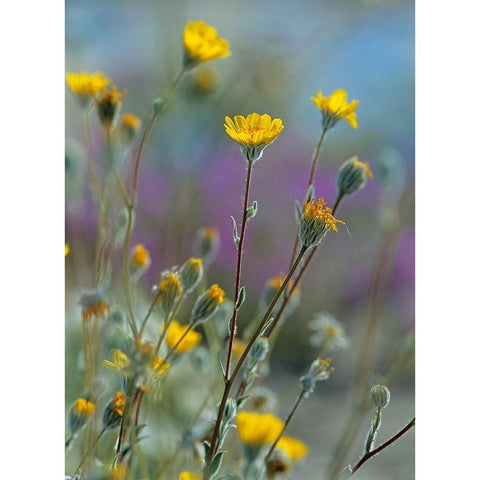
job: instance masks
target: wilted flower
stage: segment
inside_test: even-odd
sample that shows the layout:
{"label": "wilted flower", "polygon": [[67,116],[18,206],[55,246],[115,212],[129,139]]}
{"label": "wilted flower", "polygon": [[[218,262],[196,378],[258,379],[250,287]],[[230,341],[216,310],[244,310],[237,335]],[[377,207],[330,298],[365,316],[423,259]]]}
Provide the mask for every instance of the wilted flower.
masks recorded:
{"label": "wilted flower", "polygon": [[233,122],[229,116],[225,117],[225,125],[226,133],[233,139],[239,143],[243,155],[247,161],[254,162],[261,158],[264,149],[280,135],[284,127],[281,119],[277,118],[272,121],[271,116],[266,114],[260,115],[256,113],[251,113],[246,118],[240,115],[234,116]]}
{"label": "wilted flower", "polygon": [[334,316],[327,312],[322,312],[317,314],[313,321],[310,322],[309,326],[314,332],[310,339],[310,343],[314,346],[323,348],[327,350],[332,350],[336,348],[346,348],[349,344],[348,338],[346,337],[343,326]]}
{"label": "wilted flower", "polygon": [[75,433],[80,430],[91,417],[95,409],[95,404],[83,398],[78,398],[75,402],[70,410],[68,420],[68,427],[71,432]]}
{"label": "wilted flower", "polygon": [[121,116],[118,126],[118,134],[120,139],[124,145],[130,145],[135,139],[141,127],[141,122],[140,118],[130,113],[126,113]]}
{"label": "wilted flower", "polygon": [[275,395],[272,391],[267,388],[262,386],[259,386],[254,388],[250,393],[249,391],[248,405],[252,407],[255,411],[262,412],[272,411],[277,405],[277,400]]}
{"label": "wilted flower", "polygon": [[340,168],[337,180],[337,188],[340,195],[352,195],[365,186],[368,178],[374,178],[368,163],[362,162],[355,156],[345,161]]}
{"label": "wilted flower", "polygon": [[283,427],[283,422],[281,419],[270,413],[261,414],[254,412],[248,412],[242,411],[238,413],[236,421],[238,429],[239,436],[242,442],[250,446],[259,447],[271,444],[278,436],[281,432]]}
{"label": "wilted flower", "polygon": [[167,272],[162,276],[157,294],[157,300],[161,305],[165,313],[167,314],[172,311],[179,297],[183,291],[182,285],[179,277],[176,272]]}
{"label": "wilted flower", "polygon": [[225,293],[217,284],[213,284],[204,294],[197,298],[192,310],[192,322],[197,322],[206,320],[214,314],[217,310],[219,305],[223,303],[225,295]]}
{"label": "wilted flower", "polygon": [[110,314],[110,307],[104,292],[100,290],[95,289],[84,292],[81,296],[79,303],[82,309],[82,317],[84,321],[88,321],[94,318],[107,318]]}
{"label": "wilted flower", "polygon": [[71,90],[78,98],[82,106],[87,106],[94,99],[97,94],[110,84],[111,80],[103,74],[98,72],[96,73],[79,72],[73,73],[70,72],[66,74],[66,80],[67,84]]}
{"label": "wilted flower", "polygon": [[120,92],[115,85],[109,89],[106,88],[102,90],[97,98],[96,97],[97,110],[101,124],[106,128],[110,129],[116,121],[123,97],[128,93],[127,90]]}
{"label": "wilted flower", "polygon": [[123,416],[125,405],[125,394],[121,391],[117,391],[113,398],[107,405],[104,410],[103,419],[103,427],[106,429],[113,429],[119,426],[121,422]]}
{"label": "wilted flower", "polygon": [[[173,320],[170,324],[167,330],[166,337],[166,341],[169,348],[173,348],[182,337],[183,335],[183,338],[176,348],[176,352],[187,352],[193,349],[198,345],[202,338],[202,335],[198,332],[194,331],[193,329],[189,329],[188,325],[180,325],[179,321]],[[188,329],[188,333],[184,334],[186,333]]]}
{"label": "wilted flower", "polygon": [[201,280],[204,274],[202,262],[202,258],[189,258],[182,266],[179,271],[179,275],[181,280],[184,291],[188,293],[194,290]]}
{"label": "wilted flower", "polygon": [[189,21],[186,25],[183,32],[184,58],[184,64],[186,68],[192,68],[200,63],[224,57],[230,56],[229,45],[228,41],[219,36],[215,28],[207,24],[201,20],[196,21]]}
{"label": "wilted flower", "polygon": [[305,397],[307,397],[314,392],[315,388],[316,382],[319,381],[327,380],[330,376],[333,373],[334,369],[330,367],[331,361],[330,359],[317,358],[311,365],[309,370],[307,374],[303,375],[300,379],[300,384],[305,393]]}
{"label": "wilted flower", "polygon": [[350,103],[347,102],[348,93],[342,89],[337,89],[329,97],[324,97],[321,90],[317,90],[317,97],[311,97],[312,102],[315,104],[322,113],[323,119],[323,127],[326,129],[332,128],[336,123],[342,119],[346,120],[352,128],[358,129],[357,118],[355,111],[359,104],[358,100],[354,100]]}
{"label": "wilted flower", "polygon": [[306,444],[300,440],[292,437],[286,436],[282,436],[276,445],[276,449],[282,450],[290,460],[297,461],[301,459],[307,455],[309,450]]}
{"label": "wilted flower", "polygon": [[203,227],[198,230],[196,236],[195,249],[199,255],[205,262],[210,263],[216,258],[219,248],[220,238],[218,230],[216,227]]}
{"label": "wilted flower", "polygon": [[326,203],[322,197],[316,200],[313,198],[305,204],[301,217],[299,220],[299,235],[303,245],[307,248],[318,245],[329,230],[338,231],[336,224],[344,224],[344,222],[334,218],[332,214],[332,210],[326,206],[327,202]]}
{"label": "wilted flower", "polygon": [[286,455],[283,450],[276,449],[271,456],[267,462],[265,467],[266,471],[267,479],[271,480],[276,478],[280,474],[281,476],[287,472],[292,468],[292,462]]}

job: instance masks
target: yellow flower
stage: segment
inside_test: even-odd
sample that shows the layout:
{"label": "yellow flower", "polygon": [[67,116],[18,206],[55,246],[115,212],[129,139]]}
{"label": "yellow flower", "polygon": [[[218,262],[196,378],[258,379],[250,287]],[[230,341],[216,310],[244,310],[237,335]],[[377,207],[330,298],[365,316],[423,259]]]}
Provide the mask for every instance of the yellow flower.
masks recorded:
{"label": "yellow flower", "polygon": [[111,128],[115,122],[123,97],[128,93],[127,89],[120,93],[116,86],[112,86],[110,89],[104,88],[96,99],[97,109],[100,121],[105,128]]}
{"label": "yellow flower", "polygon": [[70,247],[68,243],[66,243],[65,246],[65,256],[67,256],[70,252]]}
{"label": "yellow flower", "polygon": [[295,461],[299,460],[308,454],[308,446],[298,439],[286,436],[282,436],[278,442],[276,446],[277,449],[281,449],[289,459]]}
{"label": "yellow flower", "polygon": [[78,98],[81,104],[85,106],[102,90],[110,84],[111,80],[103,74],[98,72],[96,73],[79,72],[73,73],[66,73],[66,80],[67,84],[71,90]]}
{"label": "yellow flower", "polygon": [[371,179],[375,178],[374,177],[372,171],[371,173],[370,164],[367,162],[362,162],[357,158],[359,157],[354,157],[353,162],[354,166],[358,168],[362,168],[365,172],[366,175]]}
{"label": "yellow flower", "polygon": [[281,432],[283,427],[283,422],[281,419],[270,413],[260,414],[253,412],[242,412],[237,413],[237,425],[240,438],[243,443],[253,446],[258,446],[267,445],[273,442]]}
{"label": "yellow flower", "polygon": [[251,113],[246,118],[240,115],[234,116],[233,120],[227,116],[225,118],[225,129],[227,134],[241,145],[241,151],[246,159],[253,162],[261,158],[264,148],[275,140],[281,133],[284,127],[281,119],[277,118],[272,121],[271,117],[267,114],[260,115],[256,113]]}
{"label": "yellow flower", "polygon": [[93,414],[95,407],[95,405],[91,402],[83,398],[78,398],[75,403],[73,407],[73,409],[74,413],[80,415],[89,417]]}
{"label": "yellow flower", "polygon": [[212,299],[216,305],[219,305],[223,303],[225,295],[225,292],[217,285],[219,284],[214,284],[209,288],[207,296]]}
{"label": "yellow flower", "polygon": [[107,368],[117,371],[118,373],[125,374],[131,362],[127,355],[119,349],[112,349],[111,353],[113,361],[105,360],[103,361],[103,365]]}
{"label": "yellow flower", "polygon": [[117,414],[118,415],[123,416],[125,405],[125,396],[123,392],[121,391],[117,391],[111,403],[111,410]]}
{"label": "yellow flower", "polygon": [[146,269],[150,266],[151,260],[149,251],[141,244],[137,244],[133,249],[131,260],[131,266],[135,269]]}
{"label": "yellow flower", "polygon": [[152,363],[151,367],[154,373],[153,380],[154,381],[158,379],[169,367],[170,365],[164,362],[163,358],[158,356],[156,357],[155,357]]}
{"label": "yellow flower", "polygon": [[328,97],[323,96],[322,91],[318,90],[316,97],[311,97],[312,102],[315,104],[322,113],[323,117],[323,125],[326,130],[334,126],[340,119],[345,119],[353,129],[358,129],[357,118],[355,111],[359,104],[358,100],[353,100],[352,102],[348,103],[347,99],[348,95],[346,91],[342,89],[337,89]]}
{"label": "yellow flower", "polygon": [[202,480],[202,475],[199,473],[186,471],[182,471],[179,476],[179,480]]}
{"label": "yellow flower", "polygon": [[[188,325],[180,325],[179,321],[173,320],[167,330],[166,339],[167,344],[169,348],[173,348],[188,329]],[[177,352],[187,352],[195,348],[201,340],[202,335],[191,328],[179,344],[176,349]]]}
{"label": "yellow flower", "polygon": [[192,68],[199,63],[224,57],[230,56],[229,43],[224,39],[219,36],[215,28],[206,24],[203,20],[187,22],[183,32],[183,43],[185,51],[185,58],[184,63],[187,68]]}

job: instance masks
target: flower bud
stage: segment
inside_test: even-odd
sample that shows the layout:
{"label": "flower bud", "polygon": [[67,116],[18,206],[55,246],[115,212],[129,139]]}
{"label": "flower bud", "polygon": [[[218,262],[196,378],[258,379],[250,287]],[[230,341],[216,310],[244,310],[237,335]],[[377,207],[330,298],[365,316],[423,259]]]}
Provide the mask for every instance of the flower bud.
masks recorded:
{"label": "flower bud", "polygon": [[268,353],[269,349],[269,340],[265,337],[259,337],[253,345],[251,350],[250,355],[253,360],[257,362],[264,360]]}
{"label": "flower bud", "polygon": [[186,293],[189,293],[195,289],[201,280],[203,276],[204,272],[203,270],[202,259],[198,258],[189,258],[182,266],[179,271],[180,280],[181,280],[183,288]]}
{"label": "flower bud", "polygon": [[104,89],[96,100],[97,110],[101,124],[106,128],[110,129],[116,121],[123,97],[128,93],[127,90],[123,92],[118,91],[117,87],[113,86],[110,90]]}
{"label": "flower bud", "polygon": [[363,188],[366,184],[368,177],[373,178],[373,175],[370,170],[369,164],[359,161],[358,157],[355,156],[344,162],[340,168],[337,179],[337,188],[340,195],[351,195]]}
{"label": "flower bud", "polygon": [[195,250],[205,263],[211,263],[216,257],[218,253],[220,241],[220,238],[218,230],[216,227],[203,227],[198,230],[196,236],[195,246]]}
{"label": "flower bud", "polygon": [[125,396],[123,392],[117,391],[114,397],[106,406],[104,410],[103,417],[103,427],[106,429],[113,429],[119,426],[121,422],[123,416],[125,405]]}
{"label": "flower bud", "polygon": [[376,384],[371,386],[370,392],[370,396],[371,400],[377,408],[382,409],[386,407],[389,404],[391,395],[389,389],[383,385]]}
{"label": "flower bud", "polygon": [[217,284],[213,284],[205,293],[198,297],[193,307],[192,312],[192,323],[203,321],[205,321],[213,315],[217,310],[219,305],[223,303],[225,295],[225,293]]}
{"label": "flower bud", "polygon": [[150,252],[141,244],[137,244],[132,250],[130,260],[130,269],[133,275],[135,275],[137,278],[141,275],[150,267],[151,261]]}
{"label": "flower bud", "polygon": [[176,272],[168,272],[163,275],[161,280],[159,286],[157,294],[157,300],[161,305],[164,312],[166,314],[170,313],[173,309],[177,301],[183,290],[181,282],[179,277]]}
{"label": "flower bud", "polygon": [[127,146],[131,144],[135,139],[141,127],[141,121],[138,117],[134,115],[129,113],[124,113],[121,118],[118,127],[118,133],[120,140],[123,144]]}
{"label": "flower bud", "polygon": [[68,420],[68,427],[71,432],[75,433],[81,429],[91,417],[93,414],[95,409],[95,405],[87,400],[82,398],[78,398],[75,402],[70,410]]}

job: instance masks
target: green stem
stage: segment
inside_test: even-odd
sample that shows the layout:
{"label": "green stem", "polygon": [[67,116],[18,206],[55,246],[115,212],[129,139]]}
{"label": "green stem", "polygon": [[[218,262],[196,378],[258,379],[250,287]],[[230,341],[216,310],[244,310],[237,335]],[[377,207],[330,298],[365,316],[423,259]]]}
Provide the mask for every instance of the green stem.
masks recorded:
{"label": "green stem", "polygon": [[357,471],[366,461],[386,448],[406,433],[413,427],[415,426],[415,417],[413,417],[411,421],[401,430],[381,445],[375,449],[365,454],[353,468],[352,471],[352,475],[357,472]]}
{"label": "green stem", "polygon": [[95,440],[90,447],[85,453],[80,462],[75,472],[75,475],[79,472],[81,468],[100,440],[102,436],[106,430],[107,429],[103,428],[98,435]]}
{"label": "green stem", "polygon": [[264,463],[266,464],[271,456],[278,442],[286,430],[293,416],[305,395],[306,391],[305,390],[301,390],[290,412],[285,420],[284,425],[281,431],[275,440],[272,444],[266,456],[265,455]]}

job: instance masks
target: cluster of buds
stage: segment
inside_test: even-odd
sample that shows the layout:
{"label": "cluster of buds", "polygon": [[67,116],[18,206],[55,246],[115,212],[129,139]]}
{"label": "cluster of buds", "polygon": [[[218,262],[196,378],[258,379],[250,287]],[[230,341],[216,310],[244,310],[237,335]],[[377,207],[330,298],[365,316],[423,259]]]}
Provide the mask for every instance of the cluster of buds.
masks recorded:
{"label": "cluster of buds", "polygon": [[305,393],[304,395],[307,399],[307,397],[314,392],[317,381],[323,381],[328,379],[334,370],[330,365],[332,360],[325,358],[317,358],[311,365],[309,371],[304,375],[300,379],[300,384],[302,389]]}
{"label": "cluster of buds", "polygon": [[357,192],[365,186],[368,178],[374,178],[368,163],[362,162],[356,156],[347,160],[341,165],[336,182],[338,191],[340,196],[351,195]]}
{"label": "cluster of buds", "polygon": [[258,375],[259,368],[262,361],[267,357],[269,349],[269,342],[267,337],[260,336],[255,342],[252,346],[248,356],[248,360],[246,364],[245,373],[242,381],[243,393],[247,392],[251,386],[253,382]]}
{"label": "cluster of buds", "polygon": [[334,218],[331,209],[326,206],[327,204],[322,197],[316,200],[313,198],[305,203],[303,210],[298,216],[299,218],[299,236],[303,246],[306,248],[317,246],[321,241],[329,230],[338,231],[336,223],[343,224],[345,223]]}

